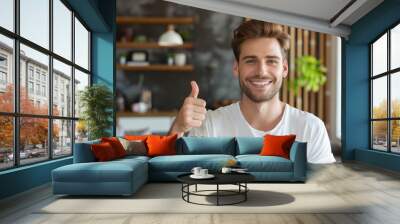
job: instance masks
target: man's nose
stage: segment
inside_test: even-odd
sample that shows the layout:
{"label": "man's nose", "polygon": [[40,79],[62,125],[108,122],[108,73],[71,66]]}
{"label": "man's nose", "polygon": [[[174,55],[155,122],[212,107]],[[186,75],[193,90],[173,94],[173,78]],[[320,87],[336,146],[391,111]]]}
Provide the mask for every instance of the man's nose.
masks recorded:
{"label": "man's nose", "polygon": [[266,76],[268,73],[268,66],[264,63],[259,63],[258,66],[258,72],[259,76]]}

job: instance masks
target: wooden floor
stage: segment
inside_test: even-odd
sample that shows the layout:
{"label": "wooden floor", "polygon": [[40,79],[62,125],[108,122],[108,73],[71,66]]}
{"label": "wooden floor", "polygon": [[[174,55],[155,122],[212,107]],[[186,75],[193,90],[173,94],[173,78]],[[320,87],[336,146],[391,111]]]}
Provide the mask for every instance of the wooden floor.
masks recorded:
{"label": "wooden floor", "polygon": [[[31,191],[13,197],[0,202],[0,223],[27,223],[31,224],[70,223],[88,223],[126,224],[130,223],[145,224],[165,224],[194,223],[205,224],[209,223],[214,224],[227,223],[231,224],[244,223],[248,224],[257,223],[302,223],[306,224],[319,223],[359,223],[400,224],[400,174],[394,173],[357,163],[338,163],[333,165],[324,165],[314,166],[310,168],[308,183],[316,183],[325,187],[347,201],[362,201],[368,204],[361,213],[353,214],[150,214],[37,214],[32,212],[38,208],[54,200],[49,185],[40,187]],[[321,203],[318,200],[314,203]]]}

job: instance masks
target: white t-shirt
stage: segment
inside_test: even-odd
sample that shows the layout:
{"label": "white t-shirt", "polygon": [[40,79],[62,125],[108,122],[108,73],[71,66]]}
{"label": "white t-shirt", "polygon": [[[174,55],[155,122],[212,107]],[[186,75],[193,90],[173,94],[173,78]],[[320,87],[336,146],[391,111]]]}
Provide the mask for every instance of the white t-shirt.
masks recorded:
{"label": "white t-shirt", "polygon": [[266,132],[255,129],[247,122],[242,113],[238,102],[227,106],[219,108],[213,111],[207,111],[206,118],[201,127],[191,129],[189,136],[227,137],[233,136],[241,137],[263,137],[265,134],[280,135],[296,134],[296,141],[307,142],[307,159],[309,163],[332,163],[336,161],[332,153],[329,138],[324,124],[321,119],[310,113],[302,111],[286,104],[283,116],[280,122],[271,130]]}

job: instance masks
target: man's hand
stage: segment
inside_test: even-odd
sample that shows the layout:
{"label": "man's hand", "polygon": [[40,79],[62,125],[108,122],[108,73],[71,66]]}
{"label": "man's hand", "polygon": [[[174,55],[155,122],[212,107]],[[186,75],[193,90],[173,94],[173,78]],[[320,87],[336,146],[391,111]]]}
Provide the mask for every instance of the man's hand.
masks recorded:
{"label": "man's hand", "polygon": [[179,136],[182,136],[186,132],[188,132],[191,128],[195,127],[199,127],[201,126],[207,112],[205,107],[207,103],[203,100],[198,98],[199,91],[199,87],[195,81],[191,81],[191,92],[189,96],[185,98],[184,102],[180,109],[178,114],[170,130],[170,134],[178,133]]}

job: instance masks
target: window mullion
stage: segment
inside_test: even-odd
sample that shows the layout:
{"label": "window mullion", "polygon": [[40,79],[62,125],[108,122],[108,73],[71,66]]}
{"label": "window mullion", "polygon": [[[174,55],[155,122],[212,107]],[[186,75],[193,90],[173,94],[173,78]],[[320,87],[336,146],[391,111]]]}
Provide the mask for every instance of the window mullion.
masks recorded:
{"label": "window mullion", "polygon": [[[72,62],[73,66],[71,68],[71,85],[72,97],[71,114],[72,112],[71,117],[75,118],[75,23],[74,19],[75,17],[75,13],[76,12],[72,11],[71,20],[72,25],[71,34],[72,35],[71,42],[71,46],[72,46],[71,50]],[[72,126],[71,135],[71,145],[72,155],[74,154],[75,132],[76,121],[74,120],[73,119],[71,126]]]}
{"label": "window mullion", "polygon": [[[49,62],[48,81],[49,85],[48,86],[48,90],[49,92],[48,96],[49,100],[49,107],[48,112],[50,117],[48,120],[48,145],[49,159],[52,159],[53,157],[53,117],[52,119],[53,113],[53,95],[52,91],[53,87],[53,79],[52,81],[53,73],[53,59],[52,55],[49,55]],[[49,48],[50,52],[53,52],[53,0],[49,0]]]}
{"label": "window mullion", "polygon": [[[20,107],[19,103],[20,99],[20,61],[20,42],[18,38],[14,38],[14,61],[13,65],[14,77],[14,113],[15,111],[14,120],[14,136],[13,134],[14,142],[14,166],[19,166],[20,162],[20,155],[19,150],[20,140],[19,135],[20,137],[20,118],[17,116],[20,112]],[[18,36],[20,32],[20,16],[19,12],[20,6],[20,0],[14,0],[14,30]]]}
{"label": "window mullion", "polygon": [[[387,76],[387,84],[388,90],[387,94],[388,100],[387,107],[388,113],[388,117],[390,118],[392,117],[391,108],[391,75],[390,72]],[[387,71],[391,70],[390,69],[390,50],[391,52],[390,37],[391,33],[389,28],[389,30],[387,33]],[[391,152],[391,146],[392,140],[391,138],[392,120],[388,121],[388,126],[387,131],[388,129],[388,152]]]}
{"label": "window mullion", "polygon": [[370,149],[373,149],[373,143],[374,139],[373,132],[373,120],[372,122],[373,116],[373,102],[372,104],[373,98],[373,78],[372,80],[373,72],[373,59],[372,61],[373,55],[373,45],[370,45],[370,55],[369,59],[370,69],[369,80],[370,88],[369,95],[370,93],[369,100],[369,106],[370,114],[369,112],[370,118],[370,127],[369,129],[370,133],[369,138],[370,136]]}

